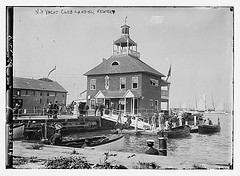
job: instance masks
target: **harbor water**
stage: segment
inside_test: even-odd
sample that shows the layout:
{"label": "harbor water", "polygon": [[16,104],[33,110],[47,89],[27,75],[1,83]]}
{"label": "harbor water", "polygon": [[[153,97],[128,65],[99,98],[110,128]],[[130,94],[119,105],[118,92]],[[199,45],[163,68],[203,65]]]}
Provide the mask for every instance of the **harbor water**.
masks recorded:
{"label": "harbor water", "polygon": [[[218,118],[220,119],[221,131],[216,133],[210,134],[205,134],[191,133],[191,135],[185,138],[173,139],[168,139],[167,144],[168,156],[172,156],[176,157],[179,161],[183,163],[202,164],[207,164],[211,165],[218,164],[225,164],[232,163],[232,141],[233,129],[232,118],[231,114],[209,114],[204,114],[205,118],[210,118],[214,124],[218,124]],[[158,137],[154,136],[140,135],[141,136],[131,135],[125,134],[125,142],[124,147],[121,151],[125,152],[138,153],[143,153],[148,149],[146,142],[147,139],[151,139],[155,140],[155,148],[158,148]],[[99,132],[76,133],[63,137],[67,140],[74,139],[81,137],[93,136],[98,135],[109,135],[112,133],[109,131],[97,131]]]}

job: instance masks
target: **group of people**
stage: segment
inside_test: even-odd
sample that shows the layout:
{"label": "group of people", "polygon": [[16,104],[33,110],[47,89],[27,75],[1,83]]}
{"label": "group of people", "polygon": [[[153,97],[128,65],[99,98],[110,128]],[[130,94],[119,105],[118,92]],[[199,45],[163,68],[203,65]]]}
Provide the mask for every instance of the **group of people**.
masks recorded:
{"label": "group of people", "polygon": [[208,119],[204,119],[203,124],[212,125],[213,125],[213,124],[210,118],[206,118]]}
{"label": "group of people", "polygon": [[52,118],[57,118],[58,110],[59,112],[59,107],[57,103],[57,100],[53,105],[50,101],[49,104],[47,106],[47,112],[48,118],[54,117]]}
{"label": "group of people", "polygon": [[81,102],[77,103],[78,102],[74,102],[72,103],[73,109],[73,115],[77,117],[81,115],[83,115],[88,116],[88,112],[89,106],[86,104]]}
{"label": "group of people", "polygon": [[103,116],[103,112],[105,108],[106,107],[102,104],[104,103],[99,103],[101,104],[96,104],[95,107],[95,114],[96,116],[100,114],[102,116]]}

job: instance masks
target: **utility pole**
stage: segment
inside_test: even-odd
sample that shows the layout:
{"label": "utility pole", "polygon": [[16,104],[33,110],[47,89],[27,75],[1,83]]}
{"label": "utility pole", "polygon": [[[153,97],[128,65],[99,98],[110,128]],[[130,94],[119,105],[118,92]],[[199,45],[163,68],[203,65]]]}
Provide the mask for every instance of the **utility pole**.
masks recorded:
{"label": "utility pole", "polygon": [[6,117],[6,127],[5,125],[6,131],[5,146],[6,156],[5,154],[6,160],[6,168],[12,168],[13,166],[13,158],[12,160],[13,152],[13,7],[7,7],[6,10],[6,15],[7,19],[6,23],[7,27],[6,44],[7,49],[6,58],[6,110],[7,108]]}

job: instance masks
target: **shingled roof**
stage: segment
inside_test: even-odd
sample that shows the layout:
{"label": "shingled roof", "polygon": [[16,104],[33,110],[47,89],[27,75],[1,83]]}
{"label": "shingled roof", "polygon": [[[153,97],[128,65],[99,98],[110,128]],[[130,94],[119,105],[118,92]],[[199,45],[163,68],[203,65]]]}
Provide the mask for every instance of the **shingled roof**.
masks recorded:
{"label": "shingled roof", "polygon": [[47,81],[41,80],[25,78],[15,77],[13,79],[13,88],[18,89],[35,90],[56,91],[54,92],[66,92],[67,94],[67,90],[63,88],[60,84],[55,81],[49,81],[49,78]]}
{"label": "shingled roof", "polygon": [[[132,57],[126,54],[124,55],[114,55],[109,58],[98,65],[84,74],[85,76],[96,75],[108,74],[129,73],[133,73],[142,72],[147,73],[158,76],[163,77],[165,77],[165,75],[164,75],[148,65],[139,59]],[[112,66],[113,61],[114,62],[118,62],[120,64]]]}

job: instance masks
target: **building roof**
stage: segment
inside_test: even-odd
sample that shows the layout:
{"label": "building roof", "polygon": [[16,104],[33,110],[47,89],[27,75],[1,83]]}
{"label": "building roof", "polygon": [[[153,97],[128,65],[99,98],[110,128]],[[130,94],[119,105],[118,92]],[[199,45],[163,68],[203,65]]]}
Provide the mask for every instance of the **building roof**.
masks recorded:
{"label": "building roof", "polygon": [[[143,72],[146,73],[162,77],[165,77],[165,75],[164,75],[148,65],[139,59],[132,57],[126,54],[122,55],[113,55],[108,59],[104,61],[95,67],[84,74],[85,76],[96,75],[114,74],[131,73]],[[114,62],[118,62],[120,64],[112,66],[113,61]]]}
{"label": "building roof", "polygon": [[18,77],[14,77],[13,80],[13,88],[18,89],[36,90],[54,91],[57,92],[66,92],[67,94],[67,90],[63,88],[60,84],[55,81],[53,81],[49,79],[45,80],[46,79],[39,80],[35,79],[23,78]]}
{"label": "building roof", "polygon": [[129,46],[136,46],[137,44],[130,38],[126,36],[127,37],[123,36],[120,36],[122,37],[117,40],[113,42],[115,43],[113,44],[120,46],[121,44],[122,47],[126,47],[127,45],[127,40],[129,42]]}

